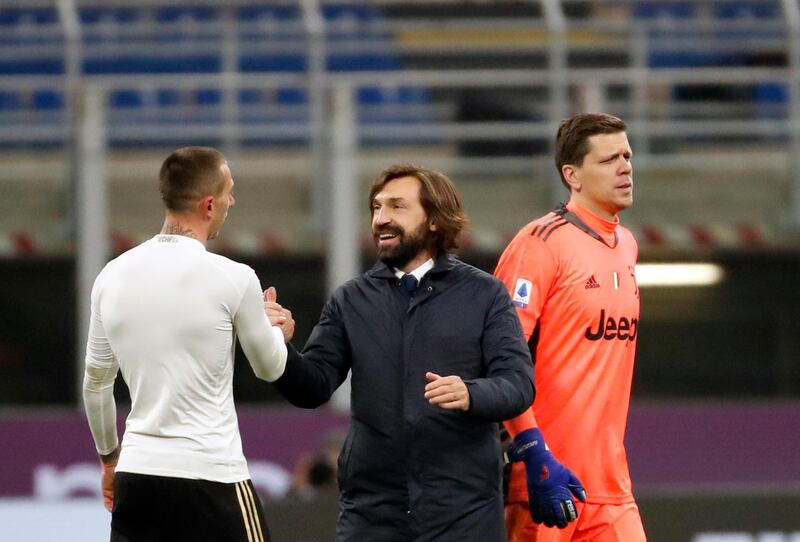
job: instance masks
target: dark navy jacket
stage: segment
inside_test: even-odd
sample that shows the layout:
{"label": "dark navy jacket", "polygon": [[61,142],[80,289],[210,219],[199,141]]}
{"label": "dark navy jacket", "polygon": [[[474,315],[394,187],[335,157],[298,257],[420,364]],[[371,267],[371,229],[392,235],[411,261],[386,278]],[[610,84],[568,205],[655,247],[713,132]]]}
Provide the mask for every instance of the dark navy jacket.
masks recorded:
{"label": "dark navy jacket", "polygon": [[[441,255],[420,283],[418,292],[412,299],[390,269],[383,263],[376,264],[370,271],[340,287],[329,300],[301,355],[291,347],[285,373],[275,385],[293,405],[312,409],[326,402],[352,369],[351,427],[339,460],[340,510],[336,540],[357,542],[372,541],[505,542],[501,488],[501,456],[497,422],[517,416],[532,403],[534,393],[531,358],[517,316],[504,285],[494,277],[447,255]],[[427,370],[443,376],[458,375],[468,384],[471,404],[469,412],[447,410],[429,404],[424,395]]]}

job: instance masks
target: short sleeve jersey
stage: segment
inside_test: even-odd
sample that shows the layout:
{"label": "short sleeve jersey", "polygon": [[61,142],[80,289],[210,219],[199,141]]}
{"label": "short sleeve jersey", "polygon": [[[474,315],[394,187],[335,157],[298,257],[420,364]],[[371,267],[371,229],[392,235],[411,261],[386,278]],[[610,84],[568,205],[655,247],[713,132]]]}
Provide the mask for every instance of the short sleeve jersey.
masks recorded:
{"label": "short sleeve jersey", "polygon": [[[535,368],[536,395],[532,408],[538,424],[553,454],[583,482],[587,492],[587,503],[622,503],[634,501],[623,442],[628,412],[636,343],[639,326],[639,292],[635,277],[635,266],[638,254],[637,244],[630,232],[618,224],[619,220],[608,221],[571,201],[521,229],[501,256],[495,273],[506,285],[512,297],[530,346]],[[523,463],[513,466],[509,490],[509,500],[528,500]]]}

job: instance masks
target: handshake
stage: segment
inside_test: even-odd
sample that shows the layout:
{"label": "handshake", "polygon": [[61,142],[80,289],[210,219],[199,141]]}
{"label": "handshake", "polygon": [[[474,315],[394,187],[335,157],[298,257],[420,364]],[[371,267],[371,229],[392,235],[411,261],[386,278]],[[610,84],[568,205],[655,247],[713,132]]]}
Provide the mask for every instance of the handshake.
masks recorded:
{"label": "handshake", "polygon": [[289,343],[293,336],[295,329],[295,322],[292,316],[291,310],[285,308],[277,303],[277,292],[274,287],[270,287],[263,291],[264,306],[264,310],[271,324],[280,328],[284,336],[285,343]]}
{"label": "handshake", "polygon": [[573,496],[584,502],[587,497],[581,483],[573,473],[557,461],[548,449],[541,433],[536,427],[519,433],[507,453],[510,462],[522,461],[525,465],[531,517],[535,523],[541,523],[549,527],[565,528],[569,522],[576,520],[578,515]]}

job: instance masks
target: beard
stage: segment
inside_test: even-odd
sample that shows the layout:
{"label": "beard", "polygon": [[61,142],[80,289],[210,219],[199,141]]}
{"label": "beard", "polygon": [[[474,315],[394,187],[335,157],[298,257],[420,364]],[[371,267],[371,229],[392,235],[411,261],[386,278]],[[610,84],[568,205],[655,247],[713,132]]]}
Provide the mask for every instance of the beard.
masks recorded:
{"label": "beard", "polygon": [[[410,234],[406,234],[404,229],[397,226],[387,226],[373,232],[373,236],[375,240],[377,248],[379,260],[391,268],[402,268],[418,255],[422,251],[428,249],[433,246],[433,240],[426,222],[423,222],[419,227]],[[381,248],[379,244],[379,236],[386,233],[395,234],[398,241],[397,246],[386,248]]]}

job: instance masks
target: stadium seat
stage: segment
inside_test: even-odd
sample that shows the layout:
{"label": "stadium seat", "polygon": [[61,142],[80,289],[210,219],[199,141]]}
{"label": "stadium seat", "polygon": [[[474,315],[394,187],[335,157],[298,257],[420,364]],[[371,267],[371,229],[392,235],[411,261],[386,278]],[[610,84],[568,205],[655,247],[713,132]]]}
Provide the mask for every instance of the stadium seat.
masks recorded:
{"label": "stadium seat", "polygon": [[156,21],[161,22],[184,22],[188,21],[203,22],[215,21],[219,19],[220,15],[218,8],[207,6],[168,6],[157,9]]}
{"label": "stadium seat", "polygon": [[18,109],[20,106],[20,101],[18,93],[11,91],[0,91],[0,111],[6,111]]}
{"label": "stadium seat", "polygon": [[720,19],[734,19],[746,17],[751,17],[761,19],[772,19],[782,16],[782,12],[780,2],[771,0],[761,0],[759,1],[727,1],[721,2],[717,1],[714,5],[713,10],[714,16]]}
{"label": "stadium seat", "polygon": [[2,8],[0,11],[0,25],[5,25],[12,26],[25,24],[44,25],[53,25],[58,23],[58,15],[55,8]]}
{"label": "stadium seat", "polygon": [[64,98],[63,94],[54,90],[44,89],[46,90],[36,90],[33,94],[33,104],[36,110],[57,110],[64,107]]}
{"label": "stadium seat", "polygon": [[81,23],[85,25],[94,25],[111,23],[122,24],[129,24],[138,21],[140,17],[140,11],[135,8],[107,7],[84,7],[79,12]]}
{"label": "stadium seat", "polygon": [[[87,76],[213,73],[223,70],[223,7],[207,5],[131,4],[120,6],[106,6],[98,4],[78,6],[78,13],[83,29],[83,71]],[[304,72],[308,70],[307,45],[301,10],[298,4],[264,5],[255,3],[232,8],[240,50],[236,67],[242,73]],[[401,58],[393,51],[392,38],[378,23],[382,16],[380,10],[360,2],[323,5],[329,49],[326,68],[331,71],[381,71],[403,68]],[[56,8],[0,8],[0,26],[10,29],[0,39],[24,49],[27,54],[0,59],[0,75],[65,75],[63,29]],[[122,124],[155,121],[151,111],[158,110],[167,119],[177,107],[190,121],[221,122],[224,92],[206,85],[201,88],[146,88],[134,87],[113,89],[109,96],[110,114],[117,110],[124,114],[117,117]],[[246,88],[239,91],[236,99],[242,110],[242,123],[307,122],[309,98],[306,88],[288,86],[275,89]],[[363,122],[414,122],[427,119],[428,93],[418,89],[363,88],[357,94],[358,103],[368,108],[361,116]],[[24,108],[56,112],[64,107],[63,89],[40,88],[28,96],[6,91],[0,97],[0,109],[12,111]],[[374,49],[368,45],[376,40],[385,45]],[[44,28],[46,32],[26,31],[33,26]],[[403,105],[417,106],[404,111]],[[49,44],[49,48],[37,46],[41,43]]]}
{"label": "stadium seat", "polygon": [[637,19],[649,20],[664,17],[678,19],[684,19],[694,17],[696,12],[693,2],[679,2],[645,0],[636,2],[633,7],[633,16]]}

